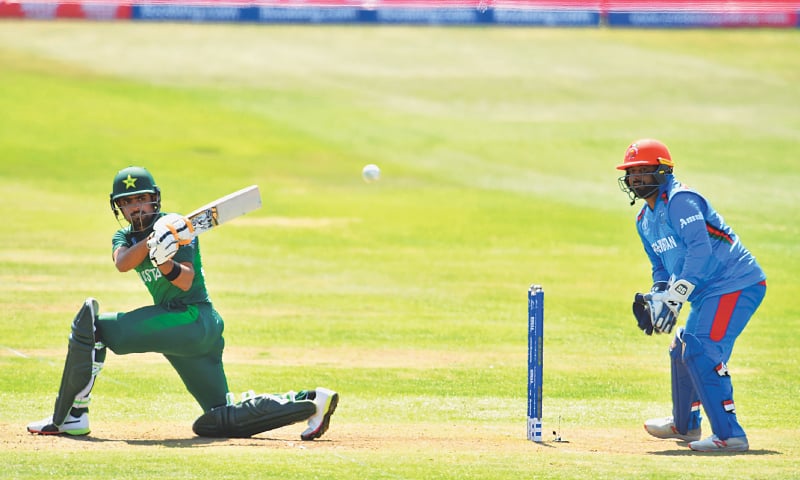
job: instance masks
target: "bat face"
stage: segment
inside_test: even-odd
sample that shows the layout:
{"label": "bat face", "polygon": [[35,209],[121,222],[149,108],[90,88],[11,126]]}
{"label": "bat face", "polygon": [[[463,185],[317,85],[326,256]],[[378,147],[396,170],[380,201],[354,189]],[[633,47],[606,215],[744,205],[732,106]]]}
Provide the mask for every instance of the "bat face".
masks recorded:
{"label": "bat face", "polygon": [[217,207],[211,207],[189,218],[195,230],[196,234],[209,230],[218,224],[217,216],[218,218]]}
{"label": "bat face", "polygon": [[214,201],[198,209],[187,215],[187,218],[191,221],[195,231],[195,235],[205,232],[217,226],[261,207],[261,198],[258,186],[254,185],[232,193]]}

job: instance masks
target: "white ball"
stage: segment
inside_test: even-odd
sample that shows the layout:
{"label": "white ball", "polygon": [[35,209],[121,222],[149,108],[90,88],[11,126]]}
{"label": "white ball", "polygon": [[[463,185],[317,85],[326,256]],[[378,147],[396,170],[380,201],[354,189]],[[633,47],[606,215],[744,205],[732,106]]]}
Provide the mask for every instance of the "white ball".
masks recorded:
{"label": "white ball", "polygon": [[364,166],[362,170],[362,176],[364,180],[368,183],[374,182],[380,179],[380,174],[381,174],[380,170],[378,166],[374,164],[369,164]]}

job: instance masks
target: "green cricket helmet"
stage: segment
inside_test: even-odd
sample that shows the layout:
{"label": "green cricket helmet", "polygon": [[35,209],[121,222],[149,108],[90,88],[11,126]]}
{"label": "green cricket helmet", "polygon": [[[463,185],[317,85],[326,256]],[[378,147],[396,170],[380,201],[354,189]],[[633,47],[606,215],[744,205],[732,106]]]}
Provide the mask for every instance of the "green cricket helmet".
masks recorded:
{"label": "green cricket helmet", "polygon": [[[113,213],[119,222],[120,210],[116,201],[124,197],[149,193],[154,196],[154,210],[156,214],[160,211],[160,200],[161,202],[160,190],[150,172],[146,168],[135,166],[131,166],[121,170],[115,175],[110,196],[110,202]],[[137,225],[131,224],[133,231],[148,229],[157,215],[152,215],[149,220],[143,223],[134,221]]]}

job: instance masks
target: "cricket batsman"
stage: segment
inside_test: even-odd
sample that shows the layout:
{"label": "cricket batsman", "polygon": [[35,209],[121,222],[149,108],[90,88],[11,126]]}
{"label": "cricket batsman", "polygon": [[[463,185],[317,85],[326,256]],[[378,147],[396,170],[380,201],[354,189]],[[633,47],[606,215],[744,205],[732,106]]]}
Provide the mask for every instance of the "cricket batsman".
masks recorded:
{"label": "cricket batsman", "polygon": [[229,391],[222,360],[224,322],[212,304],[206,289],[198,236],[194,235],[192,224],[182,215],[161,213],[161,192],[150,172],[141,167],[128,167],[115,174],[109,204],[121,227],[112,238],[112,259],[119,272],[135,271],[152,296],[153,304],[127,312],[100,313],[98,302],[92,298],[86,299],[72,322],[64,368],[52,416],[26,426],[30,433],[46,435],[85,435],[90,433],[88,405],[95,380],[102,369],[108,348],[118,355],[146,352],[159,352],[168,360],[204,413],[193,423],[193,431],[201,437],[245,437],[306,420],[309,426],[301,435],[301,440],[314,440],[325,433],[338,402],[338,393],[325,388],[272,395],[247,392],[238,403]]}
{"label": "cricket batsman", "polygon": [[[636,218],[636,228],[652,267],[653,286],[648,294],[635,294],[633,309],[638,325],[646,334],[671,332],[685,303],[692,304],[684,327],[677,329],[670,348],[673,416],[647,420],[644,429],[653,437],[686,441],[692,450],[706,452],[740,452],[749,450],[748,439],[736,416],[731,379],[727,366],[735,342],[761,303],[766,293],[766,276],[754,257],[745,247],[731,228],[702,195],[676,180],[673,174],[674,163],[666,146],[658,140],[642,139],[631,144],[626,150],[623,163],[615,167],[626,173],[618,179],[620,188],[629,195],[632,206],[638,198],[644,200],[644,205]],[[701,404],[710,423],[712,434],[701,441]]]}

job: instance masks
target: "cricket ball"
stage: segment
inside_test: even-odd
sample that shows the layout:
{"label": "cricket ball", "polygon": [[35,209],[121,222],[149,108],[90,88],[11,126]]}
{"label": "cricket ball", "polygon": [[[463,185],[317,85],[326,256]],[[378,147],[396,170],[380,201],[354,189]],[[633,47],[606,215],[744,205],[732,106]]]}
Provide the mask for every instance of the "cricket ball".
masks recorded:
{"label": "cricket ball", "polygon": [[381,175],[380,169],[377,165],[373,164],[368,164],[363,167],[362,172],[362,177],[366,183],[371,183],[380,180],[380,173]]}

